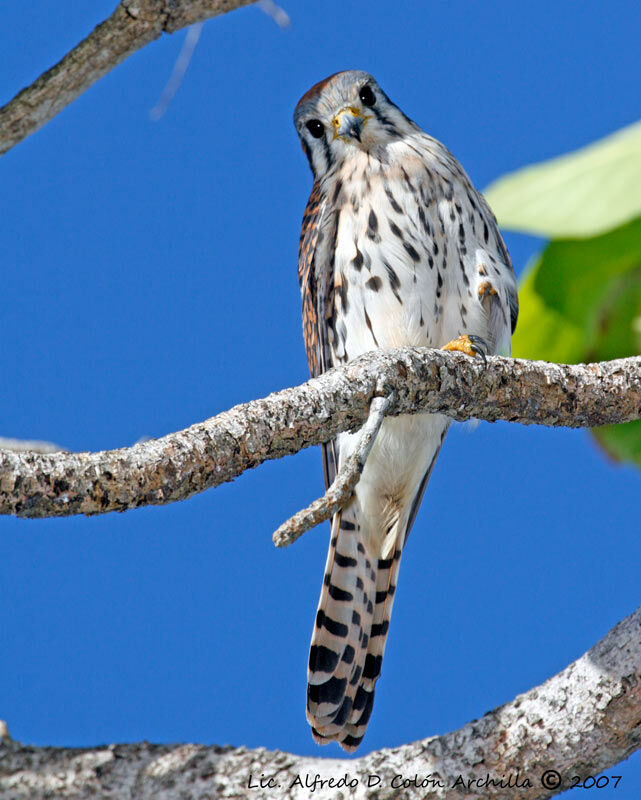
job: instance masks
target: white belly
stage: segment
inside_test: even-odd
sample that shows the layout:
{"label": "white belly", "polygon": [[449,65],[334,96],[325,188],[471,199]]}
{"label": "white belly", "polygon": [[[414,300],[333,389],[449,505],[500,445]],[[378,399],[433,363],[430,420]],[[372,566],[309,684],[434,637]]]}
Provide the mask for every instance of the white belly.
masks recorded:
{"label": "white belly", "polygon": [[[441,243],[455,241],[455,231],[438,232],[440,224],[437,205],[423,206],[388,166],[384,175],[368,172],[367,187],[359,179],[359,169],[353,170],[351,183],[345,180],[344,194],[347,204],[339,218],[334,265],[335,286],[335,329],[332,343],[335,363],[345,362],[373,349],[406,346],[440,347],[464,332],[484,334],[481,330],[466,330],[464,317],[461,313],[460,273],[445,261],[446,253]],[[373,554],[387,558],[399,538],[401,545],[412,504],[424,476],[440,447],[449,419],[442,415],[418,414],[387,419],[381,428],[355,493],[355,500],[360,506],[363,532]],[[355,436],[347,433],[339,436],[340,463],[353,451]]]}

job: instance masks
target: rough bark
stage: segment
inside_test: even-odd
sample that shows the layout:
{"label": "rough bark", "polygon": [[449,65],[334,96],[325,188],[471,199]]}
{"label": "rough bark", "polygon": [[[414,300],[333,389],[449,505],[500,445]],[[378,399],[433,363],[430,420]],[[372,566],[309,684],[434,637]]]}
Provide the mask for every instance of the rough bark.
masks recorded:
{"label": "rough bark", "polygon": [[46,123],[93,84],[134,52],[165,33],[172,33],[184,27],[250,4],[256,0],[122,0],[109,18],[102,23],[59,62],[44,73],[32,84],[18,93],[10,102],[0,109],[0,156]]}
{"label": "rough bark", "polygon": [[[451,733],[426,739],[394,749],[377,751],[355,760],[307,758],[276,751],[184,744],[179,745],[125,744],[84,749],[40,748],[9,741],[0,742],[0,799],[37,800],[54,797],[81,800],[98,797],[173,800],[177,798],[207,800],[230,798],[324,800],[343,798],[386,800],[493,798],[545,799],[607,769],[608,784],[614,785],[617,770],[608,770],[641,746],[641,608],[616,626],[587,653],[552,679]],[[343,777],[352,782],[350,787],[337,784]]]}
{"label": "rough bark", "polygon": [[326,442],[341,431],[358,429],[366,420],[373,397],[395,393],[387,414],[441,412],[461,421],[470,417],[554,426],[582,427],[629,421],[641,417],[641,357],[587,365],[564,365],[489,357],[487,365],[460,354],[422,348],[403,348],[389,351],[375,351],[304,384],[234,408],[180,432],[122,449],[95,453],[17,453],[0,450],[0,513],[29,517],[64,516],[74,514],[95,514],[180,500],[234,478],[266,460],[292,454],[308,446]]}

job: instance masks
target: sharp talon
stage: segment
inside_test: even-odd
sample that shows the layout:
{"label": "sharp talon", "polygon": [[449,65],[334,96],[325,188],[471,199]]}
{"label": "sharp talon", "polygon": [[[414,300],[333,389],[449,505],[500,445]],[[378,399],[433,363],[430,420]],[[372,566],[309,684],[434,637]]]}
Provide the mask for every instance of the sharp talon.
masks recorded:
{"label": "sharp talon", "polygon": [[479,356],[482,360],[484,367],[487,366],[487,359],[485,353],[480,350],[475,353],[475,356]]}
{"label": "sharp talon", "polygon": [[464,334],[453,340],[441,348],[443,350],[461,352],[471,357],[480,356],[486,365],[487,361],[486,356],[488,349],[487,343],[480,336]]}
{"label": "sharp talon", "polygon": [[485,340],[481,337],[475,335],[469,334],[468,338],[472,344],[472,349],[474,350],[474,354],[480,356],[483,360],[484,364],[488,362],[486,358],[488,351],[488,346]]}

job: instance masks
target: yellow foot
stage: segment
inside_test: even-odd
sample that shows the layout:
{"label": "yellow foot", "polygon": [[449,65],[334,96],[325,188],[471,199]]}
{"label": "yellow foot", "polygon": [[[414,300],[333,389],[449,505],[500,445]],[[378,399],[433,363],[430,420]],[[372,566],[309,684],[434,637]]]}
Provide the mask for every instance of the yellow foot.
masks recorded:
{"label": "yellow foot", "polygon": [[461,352],[471,357],[480,356],[485,363],[486,359],[487,345],[483,339],[475,335],[464,334],[456,338],[441,348],[443,350]]}
{"label": "yellow foot", "polygon": [[479,301],[487,314],[490,314],[491,305],[494,298],[498,296],[496,290],[490,282],[486,280],[479,285],[477,292]]}

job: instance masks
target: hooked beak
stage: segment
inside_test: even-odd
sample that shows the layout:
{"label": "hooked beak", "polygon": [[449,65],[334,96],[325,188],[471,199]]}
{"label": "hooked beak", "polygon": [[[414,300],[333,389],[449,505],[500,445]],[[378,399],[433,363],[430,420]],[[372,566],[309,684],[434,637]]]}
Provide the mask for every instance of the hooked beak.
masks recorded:
{"label": "hooked beak", "polygon": [[347,107],[338,112],[332,121],[334,132],[333,139],[340,138],[347,142],[350,139],[356,139],[360,144],[362,132],[369,118],[362,115],[359,109],[352,107]]}

